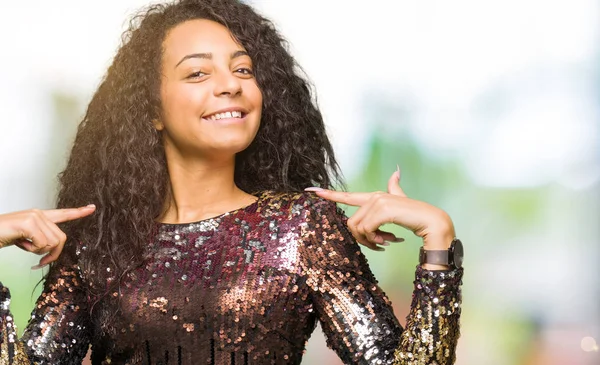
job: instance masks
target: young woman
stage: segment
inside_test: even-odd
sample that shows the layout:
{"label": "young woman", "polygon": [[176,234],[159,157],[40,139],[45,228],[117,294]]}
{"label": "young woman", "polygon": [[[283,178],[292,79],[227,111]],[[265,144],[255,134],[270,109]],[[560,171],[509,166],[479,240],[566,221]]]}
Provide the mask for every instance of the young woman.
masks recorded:
{"label": "young woman", "polygon": [[[391,176],[387,193],[346,193],[329,190],[339,178],[337,164],[319,111],[312,99],[307,82],[296,73],[296,65],[272,24],[246,5],[234,0],[182,0],[172,4],[152,6],[134,22],[81,122],[66,170],[61,175],[57,210],[16,212],[0,216],[0,246],[13,245],[43,255],[40,266],[53,262],[25,334],[18,340],[9,310],[10,292],[0,285],[0,363],[5,364],[80,364],[91,343],[93,364],[300,364],[306,342],[319,319],[329,344],[346,364],[453,364],[459,331],[460,301],[460,241],[455,239],[452,221],[442,210],[407,197],[399,187],[400,171]],[[407,227],[424,239],[423,259],[417,268],[412,307],[403,330],[359,249],[356,241],[374,249],[398,238],[378,228],[386,222]],[[336,206],[336,201],[361,207],[349,220]]]}

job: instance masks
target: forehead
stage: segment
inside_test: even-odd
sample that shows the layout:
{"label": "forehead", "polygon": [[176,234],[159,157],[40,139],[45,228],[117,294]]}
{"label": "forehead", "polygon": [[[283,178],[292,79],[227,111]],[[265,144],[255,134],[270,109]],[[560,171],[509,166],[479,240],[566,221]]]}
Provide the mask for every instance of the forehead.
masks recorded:
{"label": "forehead", "polygon": [[216,57],[220,54],[225,54],[230,55],[232,51],[245,49],[241,45],[236,42],[232,35],[226,27],[214,21],[203,19],[196,19],[183,22],[171,29],[167,34],[163,43],[163,60],[165,64],[177,62],[184,56],[193,53],[213,53]]}

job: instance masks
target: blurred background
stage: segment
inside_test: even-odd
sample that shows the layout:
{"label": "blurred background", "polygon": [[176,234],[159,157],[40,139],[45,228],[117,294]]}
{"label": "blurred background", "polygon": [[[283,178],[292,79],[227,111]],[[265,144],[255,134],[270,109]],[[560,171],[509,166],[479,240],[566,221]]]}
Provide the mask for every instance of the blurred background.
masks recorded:
{"label": "blurred background", "polygon": [[[314,87],[350,191],[383,190],[397,163],[402,168],[402,186],[408,195],[444,208],[451,216],[466,250],[462,324],[457,365],[583,365],[600,364],[600,243],[600,3],[596,0],[466,0],[444,1],[372,0],[367,2],[254,0],[252,4],[276,23]],[[0,63],[0,212],[53,207],[57,191],[56,174],[64,168],[77,126],[92,95],[119,45],[120,35],[132,13],[150,2],[143,0],[105,0],[101,2],[70,0],[16,2],[5,0],[0,5],[0,32],[2,40]],[[372,268],[390,297],[403,324],[408,310],[420,242],[404,229],[392,228],[408,241],[388,248],[386,252],[365,252]],[[0,253],[0,280],[13,291],[11,308],[22,332],[41,288],[33,289],[44,273],[29,269],[40,258],[10,247]],[[327,347],[320,331],[310,339],[303,364],[341,364]]]}

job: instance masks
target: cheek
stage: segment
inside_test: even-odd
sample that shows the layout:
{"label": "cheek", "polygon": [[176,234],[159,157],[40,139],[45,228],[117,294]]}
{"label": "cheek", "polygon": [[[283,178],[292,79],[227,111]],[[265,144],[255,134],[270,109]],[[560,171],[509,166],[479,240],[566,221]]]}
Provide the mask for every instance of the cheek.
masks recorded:
{"label": "cheek", "polygon": [[254,96],[253,94],[254,101],[256,104],[260,109],[262,112],[262,103],[263,99],[262,92],[258,85],[255,81],[253,91]]}
{"label": "cheek", "polygon": [[202,114],[206,103],[207,95],[206,91],[202,88],[198,87],[192,87],[194,84],[186,84],[173,87],[166,87],[161,94],[162,107],[164,116],[167,121],[176,119],[187,118],[194,118]]}
{"label": "cheek", "polygon": [[253,82],[251,86],[247,89],[247,94],[246,94],[248,99],[251,103],[259,116],[259,121],[262,114],[263,98],[261,90],[255,82]]}

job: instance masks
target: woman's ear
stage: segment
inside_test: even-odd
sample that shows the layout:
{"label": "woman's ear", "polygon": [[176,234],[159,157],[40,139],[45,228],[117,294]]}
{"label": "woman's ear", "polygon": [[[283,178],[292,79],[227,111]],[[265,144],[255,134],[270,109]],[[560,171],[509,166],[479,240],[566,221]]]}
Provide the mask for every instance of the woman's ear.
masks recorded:
{"label": "woman's ear", "polygon": [[164,129],[164,124],[157,119],[153,119],[152,122],[156,130],[161,131]]}

